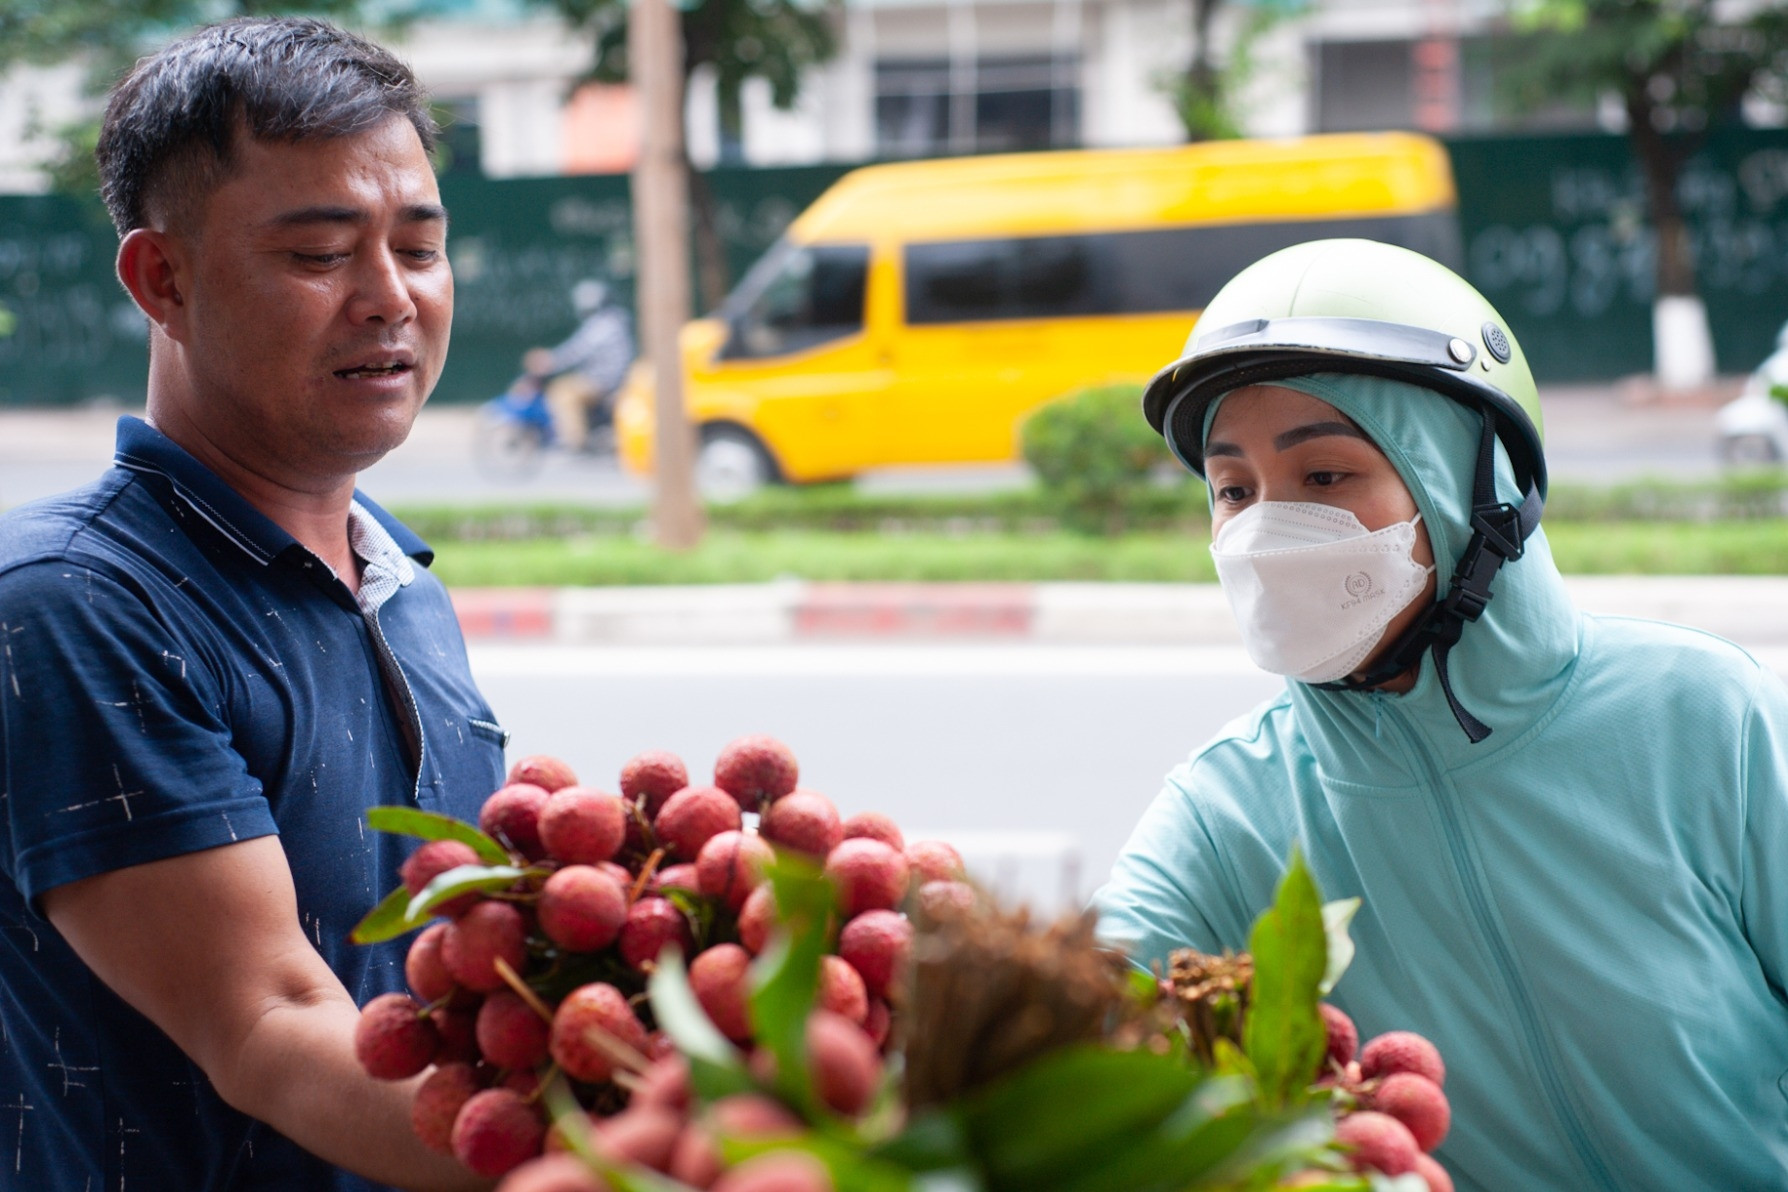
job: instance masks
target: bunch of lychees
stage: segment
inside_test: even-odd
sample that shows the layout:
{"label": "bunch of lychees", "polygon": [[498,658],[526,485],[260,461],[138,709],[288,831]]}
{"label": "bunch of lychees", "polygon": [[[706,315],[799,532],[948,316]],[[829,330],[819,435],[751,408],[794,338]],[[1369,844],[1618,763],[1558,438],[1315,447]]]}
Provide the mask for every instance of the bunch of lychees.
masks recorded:
{"label": "bunch of lychees", "polygon": [[[412,921],[419,911],[441,917],[415,937],[405,963],[411,994],[386,994],[365,1005],[354,1041],[362,1064],[374,1078],[397,1080],[423,1073],[411,1114],[417,1137],[488,1178],[518,1170],[504,1188],[600,1188],[588,1165],[541,1154],[570,1146],[591,1148],[607,1162],[648,1167],[696,1188],[758,1188],[766,1160],[750,1160],[724,1172],[717,1137],[759,1137],[802,1125],[788,1108],[763,1095],[742,1094],[692,1109],[688,1062],[657,1027],[645,983],[669,945],[688,958],[688,987],[720,1033],[763,1065],[769,1053],[754,1053],[746,969],[771,938],[778,914],[764,870],[780,850],[822,864],[839,900],[835,950],[824,957],[805,1045],[814,1095],[832,1112],[848,1118],[866,1113],[879,1088],[913,936],[904,907],[973,903],[957,850],[937,840],[907,844],[891,820],[871,812],[844,820],[825,796],[797,788],[798,764],[787,746],[767,736],[747,736],[727,744],[716,761],[712,785],[692,786],[684,762],[662,750],[640,754],[623,766],[617,794],[581,786],[565,763],[545,756],[522,759],[482,807],[477,834],[449,832],[418,847],[400,870],[404,888],[389,900]],[[567,1140],[542,1103],[549,1085],[569,1089],[588,1118],[587,1138]],[[784,1155],[767,1163],[779,1189],[823,1188],[806,1157]]]}
{"label": "bunch of lychees", "polygon": [[1430,1153],[1444,1140],[1451,1123],[1450,1106],[1443,1090],[1446,1067],[1434,1043],[1412,1031],[1389,1031],[1372,1039],[1360,1050],[1357,1027],[1345,1013],[1327,1002],[1320,1005],[1328,1035],[1322,1082],[1337,1090],[1337,1140],[1351,1149],[1350,1159],[1356,1170],[1371,1170],[1392,1176],[1414,1173],[1421,1176],[1431,1192],[1453,1192],[1453,1179]]}

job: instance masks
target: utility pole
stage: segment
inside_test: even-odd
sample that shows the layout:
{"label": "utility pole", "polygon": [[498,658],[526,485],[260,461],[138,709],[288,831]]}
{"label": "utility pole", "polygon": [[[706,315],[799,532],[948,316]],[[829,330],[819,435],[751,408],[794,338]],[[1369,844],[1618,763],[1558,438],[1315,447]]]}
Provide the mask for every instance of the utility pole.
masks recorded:
{"label": "utility pole", "polygon": [[694,478],[695,438],[685,413],[679,334],[690,313],[687,191],[682,127],[683,47],[678,13],[668,0],[633,0],[627,47],[630,78],[637,93],[643,121],[640,149],[631,179],[642,339],[653,374],[655,401],[655,485],[651,522],[658,545],[672,549],[690,549],[698,543],[704,531],[704,515],[696,495]]}

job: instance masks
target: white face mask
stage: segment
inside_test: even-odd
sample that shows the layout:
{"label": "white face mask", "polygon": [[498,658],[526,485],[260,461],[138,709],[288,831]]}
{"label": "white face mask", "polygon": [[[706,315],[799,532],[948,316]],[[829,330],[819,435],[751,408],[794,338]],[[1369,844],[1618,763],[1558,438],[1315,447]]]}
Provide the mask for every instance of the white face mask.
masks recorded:
{"label": "white face mask", "polygon": [[1420,516],[1370,533],[1350,511],[1314,503],[1256,502],[1225,523],[1210,547],[1216,568],[1251,659],[1264,670],[1310,683],[1332,682],[1357,670],[1380,640],[1388,623],[1420,594],[1433,567],[1417,564],[1412,556]]}

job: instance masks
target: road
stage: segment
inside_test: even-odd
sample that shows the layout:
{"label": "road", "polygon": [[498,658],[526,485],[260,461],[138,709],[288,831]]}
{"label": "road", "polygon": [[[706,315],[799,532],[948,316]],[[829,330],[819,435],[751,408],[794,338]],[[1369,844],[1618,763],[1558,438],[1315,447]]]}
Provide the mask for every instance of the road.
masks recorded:
{"label": "road", "polygon": [[[1717,468],[1712,420],[1716,402],[1736,387],[1729,381],[1698,401],[1656,402],[1637,400],[1643,390],[1618,386],[1552,388],[1543,392],[1548,457],[1555,480],[1597,484],[1647,475],[1685,477],[1710,474]],[[474,411],[464,406],[429,408],[420,416],[409,441],[362,477],[362,488],[387,504],[437,502],[461,504],[541,500],[618,505],[644,503],[649,491],[639,479],[621,472],[613,460],[560,452],[549,456],[539,474],[525,481],[498,481],[479,474],[472,462]],[[86,483],[109,463],[118,409],[85,408],[69,410],[0,409],[0,509]],[[982,490],[1026,484],[1026,470],[1016,466],[886,469],[867,474],[857,482],[866,490],[895,491]]]}
{"label": "road", "polygon": [[[1076,904],[1102,880],[1167,771],[1229,721],[1279,689],[1279,680],[1255,670],[1239,649],[1184,647],[945,646],[911,645],[684,648],[586,648],[474,645],[473,667],[498,716],[513,732],[510,760],[538,751],[560,755],[590,784],[613,789],[624,759],[647,748],[671,748],[703,782],[721,745],[744,732],[767,732],[789,743],[801,763],[801,783],[830,796],[845,813],[874,809],[892,815],[912,837],[937,837],[958,843],[983,881],[1043,908]],[[1788,646],[1771,645],[1758,652],[1779,671],[1788,673]]]}

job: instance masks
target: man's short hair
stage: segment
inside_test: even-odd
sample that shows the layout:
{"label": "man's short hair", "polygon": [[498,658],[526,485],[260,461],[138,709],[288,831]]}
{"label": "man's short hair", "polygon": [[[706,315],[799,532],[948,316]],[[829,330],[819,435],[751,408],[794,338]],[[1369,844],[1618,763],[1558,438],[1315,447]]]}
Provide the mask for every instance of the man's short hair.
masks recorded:
{"label": "man's short hair", "polygon": [[96,151],[103,197],[119,235],[157,220],[179,221],[230,174],[234,138],[242,131],[259,141],[289,141],[355,135],[375,128],[394,115],[407,118],[430,153],[438,133],[423,90],[407,67],[386,49],[324,22],[307,18],[250,16],[202,28],[138,62],[110,95]]}

